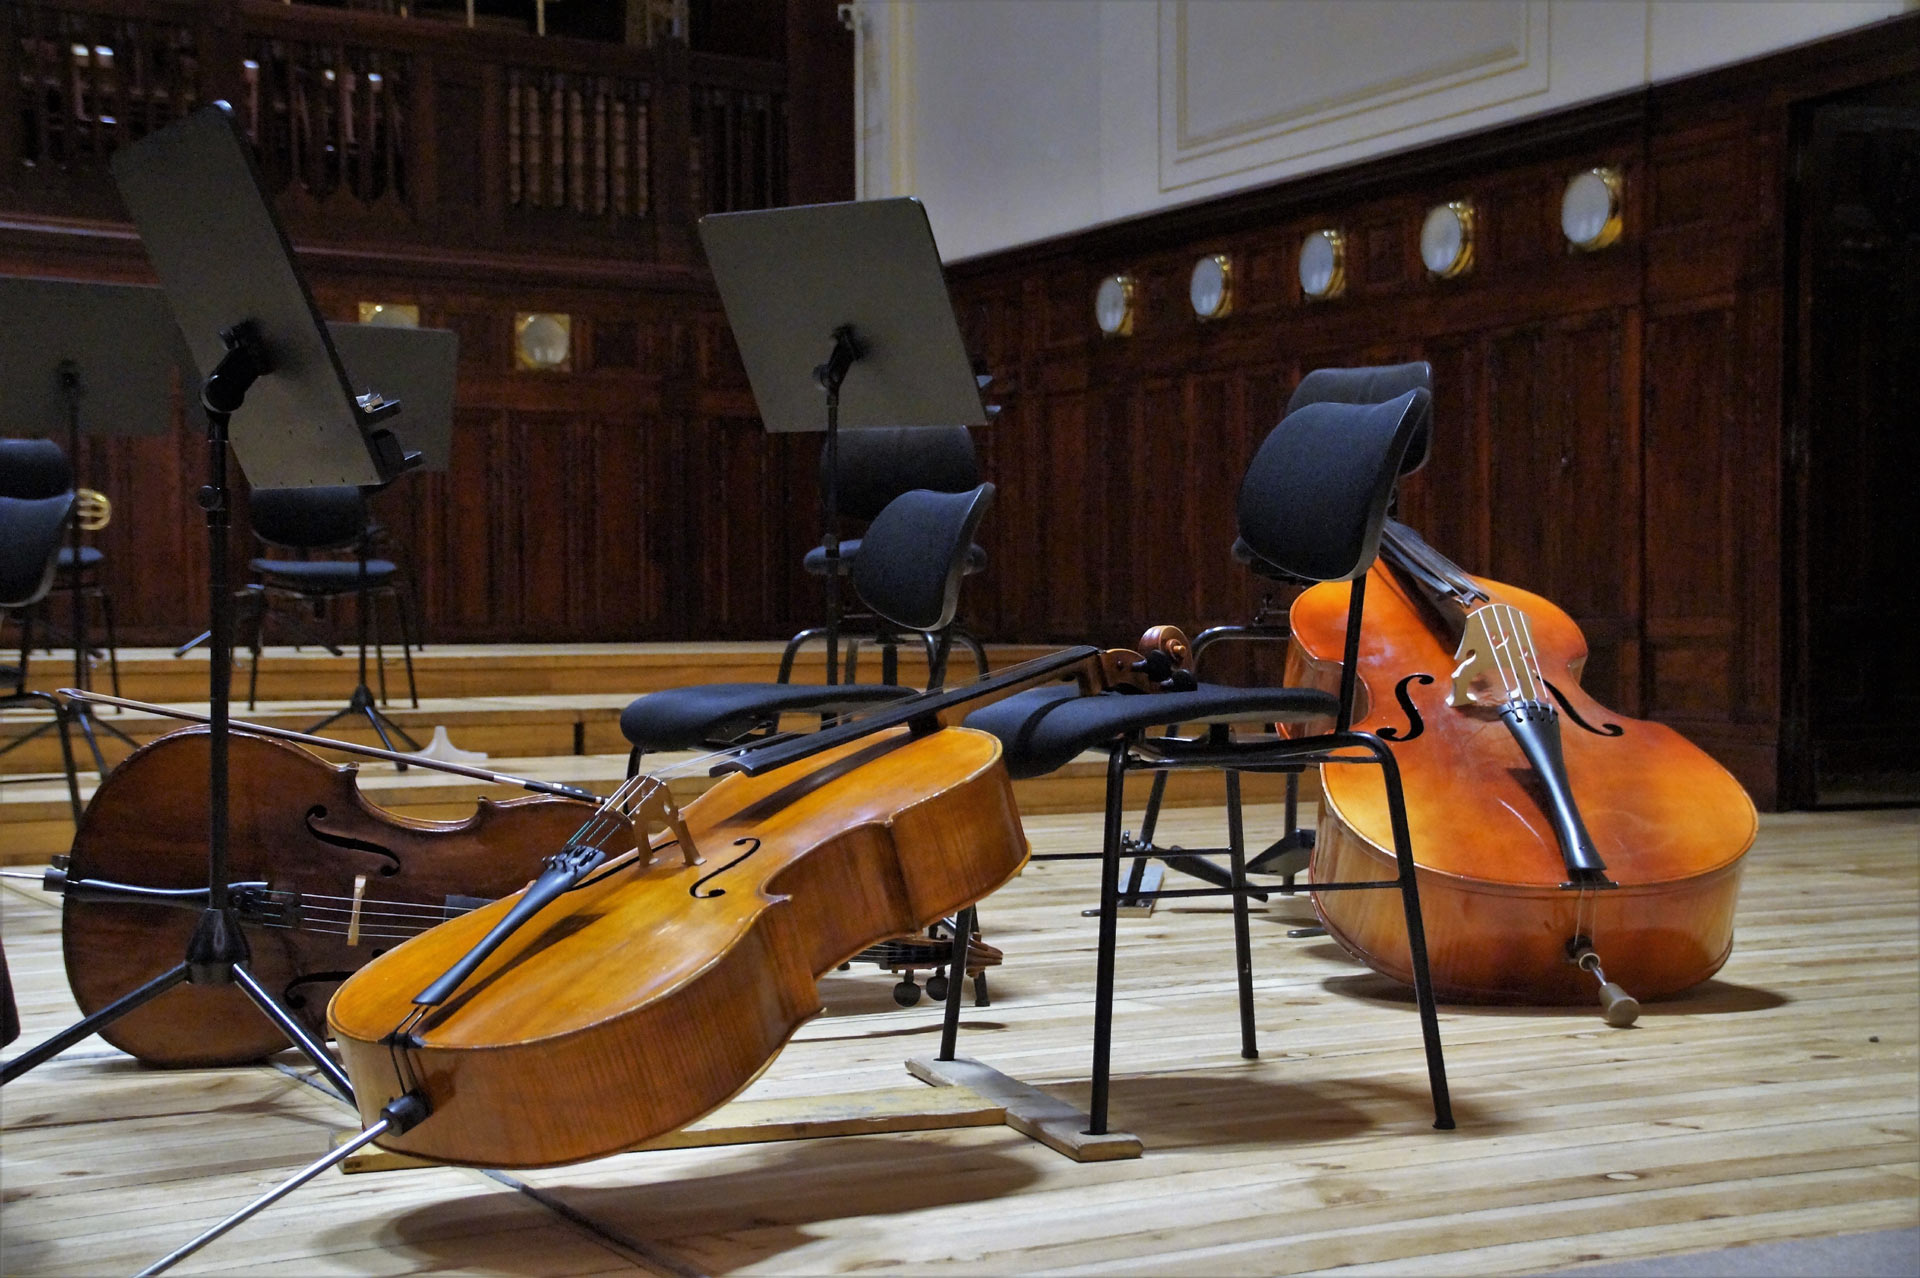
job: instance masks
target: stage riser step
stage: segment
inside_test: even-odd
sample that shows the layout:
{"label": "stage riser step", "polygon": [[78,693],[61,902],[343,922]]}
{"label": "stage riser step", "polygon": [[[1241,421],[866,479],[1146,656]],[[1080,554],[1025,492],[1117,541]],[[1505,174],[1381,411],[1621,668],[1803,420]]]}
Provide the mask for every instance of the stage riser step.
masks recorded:
{"label": "stage riser step", "polygon": [[[593,694],[637,696],[648,691],[697,683],[771,681],[777,675],[783,644],[771,641],[697,644],[511,645],[431,645],[414,655],[415,680],[420,698]],[[337,659],[318,649],[269,648],[261,659],[257,701],[346,701],[357,681],[358,665],[352,650]],[[206,701],[209,683],[206,653],[198,649],[178,659],[162,649],[125,649],[120,654],[120,691],[129,698],[169,703]],[[71,657],[60,649],[34,655],[29,686],[55,689],[72,683]],[[799,653],[791,678],[798,683],[824,683],[824,648],[812,643]],[[994,671],[1053,650],[1047,645],[992,645],[987,651]],[[409,703],[406,673],[397,647],[387,651],[386,689],[395,706]],[[924,686],[927,667],[917,647],[904,647],[899,676],[903,686]],[[233,690],[237,707],[246,701],[251,662],[244,650],[236,655]],[[857,672],[861,682],[879,681],[880,657],[873,648],[863,646]],[[956,675],[973,669],[971,656],[961,652],[951,665]],[[109,674],[103,663],[93,672],[94,687],[108,691]],[[368,684],[378,693],[378,679],[369,657]]]}
{"label": "stage riser step", "polygon": [[[527,792],[412,768],[404,777],[386,765],[366,760],[360,774],[362,789],[372,803],[398,815],[434,819],[465,819],[483,793],[498,798],[521,797]],[[44,864],[50,856],[68,851],[74,835],[63,784],[10,784],[0,791],[0,865]],[[1016,802],[1025,814],[1099,811],[1105,803],[1105,759],[1091,755],[1047,777],[1014,783]],[[487,764],[512,773],[514,764],[529,763],[543,781],[562,781],[605,794],[624,776],[624,755],[598,755],[574,759],[526,760],[500,759]],[[1166,803],[1177,807],[1220,806],[1224,800],[1224,780],[1216,773],[1175,773],[1171,776]],[[1248,774],[1241,779],[1246,803],[1276,802],[1284,797],[1284,779],[1277,776]],[[671,787],[681,802],[689,801],[713,782],[703,775],[673,777]],[[1135,823],[1148,795],[1149,778],[1141,774],[1129,780],[1129,820]],[[94,778],[88,773],[82,778],[82,801],[91,797]],[[1317,786],[1310,779],[1301,787],[1304,794],[1317,795]]]}

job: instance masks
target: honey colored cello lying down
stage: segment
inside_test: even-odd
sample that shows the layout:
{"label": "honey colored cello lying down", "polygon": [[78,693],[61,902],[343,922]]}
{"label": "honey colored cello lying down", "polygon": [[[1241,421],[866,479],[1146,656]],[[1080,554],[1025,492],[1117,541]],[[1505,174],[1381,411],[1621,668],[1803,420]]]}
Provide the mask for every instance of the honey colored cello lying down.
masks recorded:
{"label": "honey colored cello lying down", "polygon": [[[1729,957],[1741,862],[1758,829],[1754,806],[1736,780],[1714,760],[1665,725],[1616,716],[1586,695],[1577,682],[1588,650],[1574,622],[1553,603],[1523,590],[1467,576],[1403,526],[1390,522],[1382,555],[1367,577],[1355,725],[1389,740],[1403,779],[1433,983],[1442,998],[1559,1005],[1593,999],[1596,979],[1611,1024],[1630,1023],[1639,999],[1674,994],[1711,976]],[[1315,880],[1343,880],[1392,874],[1385,794],[1369,768],[1322,767],[1323,800],[1311,871]],[[1411,981],[1404,920],[1389,893],[1341,893],[1315,899],[1330,934],[1370,966],[1398,980]],[[1350,587],[1338,582],[1310,588],[1293,605],[1289,677],[1331,688],[1338,682]]]}
{"label": "honey colored cello lying down", "polygon": [[[660,834],[635,838],[615,821],[581,830],[522,894],[441,925],[364,967],[334,995],[328,1018],[369,1132],[384,1148],[447,1162],[494,1167],[552,1166],[621,1151],[701,1117],[750,1082],[801,1023],[819,1011],[817,978],[879,940],[915,931],[984,897],[1019,871],[1028,853],[997,737],[944,724],[974,705],[1048,677],[1074,677],[1092,686],[1165,680],[1150,657],[1075,648],[948,692],[907,698],[854,723],[752,747],[715,769],[729,773],[682,809],[659,808]],[[656,777],[629,781],[663,794]]]}
{"label": "honey colored cello lying down", "polygon": [[816,978],[871,944],[962,909],[1010,878],[1025,861],[1026,847],[995,738],[961,728],[913,738],[898,728],[759,777],[729,776],[686,806],[681,817],[700,859],[694,863],[670,837],[593,876],[506,939],[443,1001],[413,1001],[469,952],[510,907],[506,901],[442,925],[361,970],[334,996],[329,1021],[369,1125],[396,1096],[417,1091],[433,1111],[418,1127],[380,1140],[386,1148],[451,1162],[503,1167],[553,1165],[615,1152],[695,1120],[750,1082],[802,1022],[820,1011]]}

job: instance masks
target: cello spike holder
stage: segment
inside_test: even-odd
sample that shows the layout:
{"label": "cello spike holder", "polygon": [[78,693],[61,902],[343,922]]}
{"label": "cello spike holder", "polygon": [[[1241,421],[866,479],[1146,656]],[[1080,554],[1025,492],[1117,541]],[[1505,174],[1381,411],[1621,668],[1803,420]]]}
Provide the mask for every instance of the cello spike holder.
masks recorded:
{"label": "cello spike holder", "polygon": [[1640,1003],[1617,984],[1608,980],[1598,956],[1587,937],[1577,937],[1569,946],[1570,960],[1582,969],[1592,974],[1599,984],[1598,996],[1605,1022],[1614,1028],[1624,1028],[1634,1024],[1640,1012]]}

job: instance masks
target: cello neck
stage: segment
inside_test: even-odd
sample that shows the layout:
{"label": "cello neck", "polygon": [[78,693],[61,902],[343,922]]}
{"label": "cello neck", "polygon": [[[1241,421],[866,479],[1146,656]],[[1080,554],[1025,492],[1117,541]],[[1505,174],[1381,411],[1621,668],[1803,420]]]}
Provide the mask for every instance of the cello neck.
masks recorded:
{"label": "cello neck", "polygon": [[1389,517],[1383,530],[1381,557],[1417,590],[1420,597],[1442,616],[1457,641],[1464,631],[1467,615],[1475,608],[1489,602],[1490,597],[1471,576],[1434,548],[1415,529]]}

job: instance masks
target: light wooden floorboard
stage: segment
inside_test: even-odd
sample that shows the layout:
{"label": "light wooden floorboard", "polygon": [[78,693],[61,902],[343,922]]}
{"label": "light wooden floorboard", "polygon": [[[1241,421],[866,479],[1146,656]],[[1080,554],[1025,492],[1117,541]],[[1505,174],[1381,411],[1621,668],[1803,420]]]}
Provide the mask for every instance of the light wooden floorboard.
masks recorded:
{"label": "light wooden floorboard", "polygon": [[[1716,978],[1613,1031],[1590,1009],[1442,1008],[1441,1023],[1459,1130],[1435,1132],[1411,997],[1320,939],[1288,940],[1284,931],[1312,918],[1305,899],[1276,897],[1254,917],[1260,1060],[1239,1059],[1229,914],[1214,903],[1171,905],[1122,923],[1112,1115],[1147,1145],[1140,1160],[1078,1165],[1001,1126],[629,1154],[569,1168],[499,1176],[448,1167],[320,1179],[183,1264],[178,1272],[297,1274],[845,1273],[1026,1274],[1523,1273],[1756,1242],[1915,1226],[1920,1207],[1920,813],[1866,812],[1769,816],[1749,861],[1733,958]],[[353,1121],[345,1106],[304,1082],[298,1060],[227,1071],[149,1072],[92,1039],[0,1092],[0,1272],[22,1274],[126,1273],[148,1263],[321,1153]],[[1086,1105],[1094,928],[1092,863],[1037,863],[982,907],[987,936],[1007,957],[990,975],[993,1006],[964,1009],[961,1050],[1076,1107]],[[893,1005],[890,975],[860,965],[822,980],[826,1008],[744,1095],[770,1100],[905,1086],[904,1058],[934,1051],[940,1009]],[[26,1030],[16,1049],[70,1022],[54,902],[11,881],[0,890],[5,942]],[[1097,816],[1030,816],[1036,851],[1093,847]],[[1195,843],[1213,837],[1218,813],[1185,808],[1166,814],[1164,838]]]}

